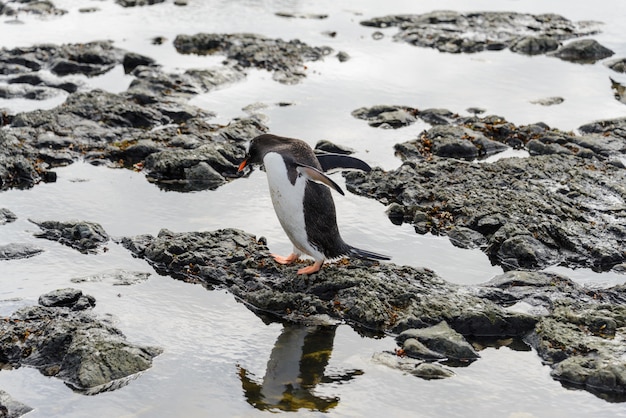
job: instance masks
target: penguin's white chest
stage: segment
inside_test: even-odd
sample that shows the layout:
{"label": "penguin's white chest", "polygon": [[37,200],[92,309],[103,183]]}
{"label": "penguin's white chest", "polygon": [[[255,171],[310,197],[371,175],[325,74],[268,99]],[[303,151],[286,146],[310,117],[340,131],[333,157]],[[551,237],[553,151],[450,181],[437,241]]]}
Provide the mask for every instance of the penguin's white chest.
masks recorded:
{"label": "penguin's white chest", "polygon": [[300,252],[310,255],[317,259],[321,254],[309,244],[306,231],[304,211],[304,196],[307,179],[305,176],[298,176],[294,184],[291,183],[288,175],[288,171],[282,156],[274,152],[270,152],[265,155],[263,160],[268,180],[271,199],[277,216],[280,222],[282,227],[292,243]]}

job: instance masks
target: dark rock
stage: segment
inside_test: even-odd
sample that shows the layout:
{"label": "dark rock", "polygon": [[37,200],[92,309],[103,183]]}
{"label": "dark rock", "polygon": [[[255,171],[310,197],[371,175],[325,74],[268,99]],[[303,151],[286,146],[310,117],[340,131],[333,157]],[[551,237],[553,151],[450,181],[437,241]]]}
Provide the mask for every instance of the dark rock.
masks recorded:
{"label": "dark rock", "polygon": [[428,380],[446,378],[454,376],[453,372],[437,363],[433,363],[425,362],[408,357],[400,356],[396,354],[388,352],[378,352],[373,355],[372,360],[375,362],[400,371],[409,374]]}
{"label": "dark rock", "polygon": [[617,59],[606,62],[605,64],[614,71],[615,71],[619,73],[626,73],[626,58],[619,58],[621,59]]}
{"label": "dark rock", "polygon": [[614,93],[614,98],[622,103],[626,104],[626,86],[623,84],[616,81],[611,78],[609,78],[611,83],[611,87]]}
{"label": "dark rock", "polygon": [[281,12],[276,12],[275,15],[281,17],[289,18],[312,19],[318,19],[320,20],[325,19],[329,16],[327,14],[323,14],[303,13]]}
{"label": "dark rock", "polygon": [[556,308],[552,316],[542,318],[528,340],[547,364],[553,368],[551,375],[565,385],[583,388],[606,399],[623,400],[626,390],[626,368],[623,362],[616,360],[626,355],[626,349],[618,340],[622,337],[615,334],[616,327],[624,327],[625,306],[572,304],[560,306]]}
{"label": "dark rock", "polygon": [[109,390],[114,390],[127,384],[141,372],[150,367],[154,357],[162,351],[154,347],[144,347],[128,343],[121,331],[108,324],[97,319],[90,309],[95,303],[95,299],[71,288],[42,295],[41,301],[52,306],[37,306],[22,308],[0,322],[0,359],[7,365],[14,368],[24,366],[37,368],[42,374],[58,377],[74,390],[88,394],[93,394]]}
{"label": "dark rock", "polygon": [[71,247],[85,254],[97,252],[99,248],[109,241],[109,236],[99,224],[90,222],[80,221],[61,222],[53,221],[41,221],[41,222],[30,220],[44,231],[35,234],[36,237],[52,240]]}
{"label": "dark rock", "polygon": [[[7,418],[18,418],[28,413],[34,409],[15,400],[6,392],[0,389],[0,417]],[[0,7],[1,10],[1,4]]]}
{"label": "dark rock", "polygon": [[331,153],[348,155],[354,153],[354,150],[350,148],[344,146],[338,145],[330,141],[326,140],[319,140],[315,146],[315,150],[318,150]]}
{"label": "dark rock", "polygon": [[535,55],[544,54],[556,50],[560,45],[559,40],[546,36],[526,36],[513,41],[510,46],[511,51],[529,55]]}
{"label": "dark rock", "polygon": [[526,269],[535,269],[544,267],[553,264],[558,260],[556,251],[552,250],[531,235],[516,235],[507,239],[500,244],[497,258],[505,270]]}
{"label": "dark rock", "polygon": [[[456,360],[469,361],[474,360],[480,357],[478,353],[473,348],[460,334],[450,328],[447,323],[443,322],[427,328],[415,329],[411,329],[404,331],[398,335],[397,339],[409,356],[422,354],[411,349],[415,344],[410,340],[416,340],[433,352],[438,353],[441,358],[447,358]],[[407,340],[411,343],[407,347]]]}
{"label": "dark rock", "polygon": [[123,7],[129,7],[144,6],[153,5],[161,3],[162,3],[166,0],[116,0],[116,3]]}
{"label": "dark rock", "polygon": [[296,39],[287,42],[280,39],[272,39],[253,34],[218,34],[200,33],[195,35],[178,35],[174,41],[174,45],[179,53],[188,54],[224,54],[228,59],[244,68],[253,67],[267,70],[274,73],[273,78],[281,83],[290,84],[296,83],[306,76],[303,70],[305,61],[318,61],[333,51],[328,47],[312,47]]}
{"label": "dark rock", "polygon": [[432,125],[448,125],[455,116],[452,112],[447,109],[425,109],[418,112],[418,116],[423,120],[428,123]]}
{"label": "dark rock", "polygon": [[17,216],[10,210],[6,208],[0,208],[0,225],[2,225],[13,222],[17,220]]}
{"label": "dark rock", "polygon": [[124,72],[127,74],[131,73],[137,66],[153,66],[157,64],[154,59],[135,53],[129,52],[124,55],[122,62],[124,68]]}
{"label": "dark rock", "polygon": [[95,306],[95,298],[88,295],[83,295],[82,291],[77,289],[67,288],[65,289],[56,290],[40,296],[38,301],[39,305],[46,307],[66,307],[72,310],[84,310],[86,304],[88,309]]}
{"label": "dark rock", "polygon": [[454,246],[467,249],[484,247],[487,243],[487,238],[479,232],[466,227],[460,226],[455,226],[449,230],[447,234],[450,241]]}
{"label": "dark rock", "polygon": [[[518,127],[497,116],[475,117],[454,117],[453,124],[436,126],[424,132],[415,140],[395,145],[396,153],[404,162],[398,169],[387,172],[375,168],[369,173],[346,173],[346,187],[353,192],[378,199],[385,205],[391,205],[389,215],[393,223],[408,222],[414,224],[417,233],[451,234],[453,240],[459,241],[455,228],[462,227],[475,231],[489,242],[485,249],[491,260],[507,269],[540,269],[555,263],[598,270],[608,270],[624,261],[626,254],[615,249],[623,248],[625,236],[622,226],[609,226],[623,223],[623,203],[626,199],[626,172],[615,161],[626,152],[626,123],[624,119],[595,122],[579,128],[583,135],[575,135],[554,130],[542,123]],[[502,159],[490,164],[469,164],[449,158],[472,157],[476,151],[468,147],[462,154],[455,149],[462,141],[488,149],[493,144],[514,144],[518,147],[527,146],[532,157]],[[598,222],[592,229],[589,223]]]}
{"label": "dark rock", "polygon": [[[595,29],[587,24],[575,23],[556,14],[543,14],[537,15],[509,12],[478,12],[462,13],[451,11],[435,11],[429,13],[414,15],[394,15],[375,18],[360,22],[362,25],[379,28],[398,27],[398,32],[394,38],[417,46],[435,48],[442,52],[455,53],[472,53],[487,50],[501,50],[509,48],[514,52],[533,55],[553,51],[564,40],[596,33]],[[466,36],[469,32],[473,36]]]}
{"label": "dark rock", "polygon": [[294,320],[324,315],[347,321],[362,330],[399,332],[409,328],[432,326],[444,320],[453,328],[464,335],[522,335],[533,327],[534,319],[525,315],[510,314],[490,302],[475,298],[458,286],[447,283],[428,270],[374,263],[366,261],[352,260],[346,265],[328,265],[312,280],[296,280],[296,266],[284,267],[272,262],[267,248],[253,237],[240,231],[228,229],[210,232],[178,233],[162,230],[156,238],[148,235],[122,239],[122,244],[137,256],[146,259],[159,271],[183,280],[203,283],[208,286],[225,286],[236,296],[258,310]]}
{"label": "dark rock", "polygon": [[603,46],[593,39],[582,39],[573,41],[567,44],[550,54],[563,60],[582,64],[595,63],[595,62],[609,57],[615,54],[613,51]]}
{"label": "dark rock", "polygon": [[531,101],[532,104],[538,104],[544,106],[549,106],[556,105],[560,104],[564,102],[564,99],[561,97],[549,97],[547,98],[539,99]]}
{"label": "dark rock", "polygon": [[355,118],[366,120],[370,126],[388,128],[398,128],[410,125],[417,121],[416,114],[418,113],[417,109],[400,106],[375,106],[370,108],[360,108],[353,111],[352,114]]}
{"label": "dark rock", "polygon": [[107,271],[93,275],[74,278],[70,281],[74,283],[108,282],[115,286],[128,286],[146,281],[149,277],[151,273],[144,272],[130,271],[118,269]]}
{"label": "dark rock", "polygon": [[0,245],[0,260],[11,260],[29,258],[33,257],[43,252],[44,250],[40,248],[27,244],[11,243],[13,244]]}

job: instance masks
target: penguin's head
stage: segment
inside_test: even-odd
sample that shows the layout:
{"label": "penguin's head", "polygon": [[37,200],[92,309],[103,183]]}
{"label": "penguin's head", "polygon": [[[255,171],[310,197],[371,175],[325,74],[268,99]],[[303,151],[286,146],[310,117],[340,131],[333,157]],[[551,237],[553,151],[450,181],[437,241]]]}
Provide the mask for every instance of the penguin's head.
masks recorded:
{"label": "penguin's head", "polygon": [[242,172],[247,165],[262,164],[264,156],[269,152],[280,146],[285,144],[284,138],[282,138],[269,134],[263,134],[252,139],[249,145],[244,159],[240,164],[238,168],[238,172]]}

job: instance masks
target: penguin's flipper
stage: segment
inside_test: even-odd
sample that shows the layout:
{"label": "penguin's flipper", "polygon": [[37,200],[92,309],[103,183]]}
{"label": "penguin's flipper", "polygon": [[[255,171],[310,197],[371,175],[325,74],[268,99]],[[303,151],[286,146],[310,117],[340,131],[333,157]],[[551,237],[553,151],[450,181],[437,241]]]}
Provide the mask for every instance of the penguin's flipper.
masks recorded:
{"label": "penguin's flipper", "polygon": [[327,185],[329,187],[334,189],[342,195],[344,195],[343,190],[335,182],[322,172],[315,168],[307,165],[296,163],[296,168],[297,172],[304,176],[308,179],[314,181]]}
{"label": "penguin's flipper", "polygon": [[336,169],[354,169],[366,172],[371,171],[371,167],[363,161],[357,158],[342,154],[330,153],[316,153],[316,156],[324,172]]}

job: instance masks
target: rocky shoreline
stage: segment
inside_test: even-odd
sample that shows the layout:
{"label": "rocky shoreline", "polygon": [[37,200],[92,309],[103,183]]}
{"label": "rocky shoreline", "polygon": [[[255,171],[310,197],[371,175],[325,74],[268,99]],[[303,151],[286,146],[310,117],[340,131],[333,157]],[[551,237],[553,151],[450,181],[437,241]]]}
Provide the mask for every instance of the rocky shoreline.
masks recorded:
{"label": "rocky shoreline", "polygon": [[[626,272],[626,119],[592,122],[579,127],[580,134],[563,132],[540,122],[525,126],[514,125],[501,116],[463,116],[446,109],[421,109],[413,105],[382,105],[354,110],[353,115],[374,127],[400,129],[420,119],[433,126],[414,139],[394,146],[402,164],[395,170],[345,173],[348,190],[384,202],[391,222],[413,224],[417,233],[445,234],[456,246],[481,249],[507,272],[477,287],[450,284],[431,270],[354,260],[333,263],[311,278],[297,277],[294,268],[273,263],[264,240],[234,229],[185,233],[163,230],[156,236],[126,237],[113,241],[101,226],[90,221],[32,220],[43,231],[36,236],[54,240],[84,253],[99,254],[109,245],[123,245],[135,256],[146,260],[160,273],[213,288],[225,288],[253,311],[283,321],[323,325],[344,322],[366,335],[396,335],[398,346],[394,353],[376,353],[375,360],[424,378],[449,377],[456,362],[480,361],[479,339],[523,339],[551,367],[553,378],[613,401],[626,401],[625,333],[626,301],[624,285],[592,290],[578,285],[566,277],[540,271],[552,265]],[[56,181],[54,168],[82,160],[115,168],[143,171],[147,180],[170,191],[212,190],[238,178],[237,169],[250,139],[269,130],[258,116],[235,119],[226,125],[211,123],[212,113],[186,103],[190,97],[242,80],[251,66],[272,72],[275,81],[291,85],[305,78],[304,62],[324,59],[334,52],[328,47],[247,34],[206,34],[178,36],[173,43],[180,53],[225,55],[223,66],[166,74],[151,58],[122,50],[107,41],[57,46],[48,45],[0,50],[0,97],[42,99],[65,94],[66,101],[53,109],[16,113],[0,111],[0,190],[35,187],[38,183]],[[116,389],[148,368],[160,349],[129,345],[119,331],[89,313],[95,301],[72,288],[43,295],[39,306],[25,308],[0,321],[0,363],[10,367],[33,366],[78,390],[91,393]],[[375,28],[398,27],[397,40],[454,53],[506,49],[525,54],[549,53],[573,62],[593,62],[613,54],[589,38],[561,45],[562,41],[594,34],[598,25],[572,22],[559,16],[508,14],[435,12],[431,14],[382,17],[361,23]],[[135,78],[126,92],[118,94],[89,89],[65,76],[73,74],[92,76],[108,72],[117,65]],[[0,263],[39,255],[43,249],[18,243],[0,246]],[[505,158],[489,163],[481,160],[510,148],[527,151],[528,158]],[[0,395],[0,414],[28,409]],[[0,208],[0,227],[17,219],[10,208]],[[608,63],[615,71],[623,71],[623,59]],[[83,374],[82,362],[97,371],[97,376]],[[110,360],[93,354],[105,347]],[[102,368],[103,364],[124,366],[124,370]],[[474,38],[453,36],[476,31]],[[509,31],[492,32],[505,23]]]}

